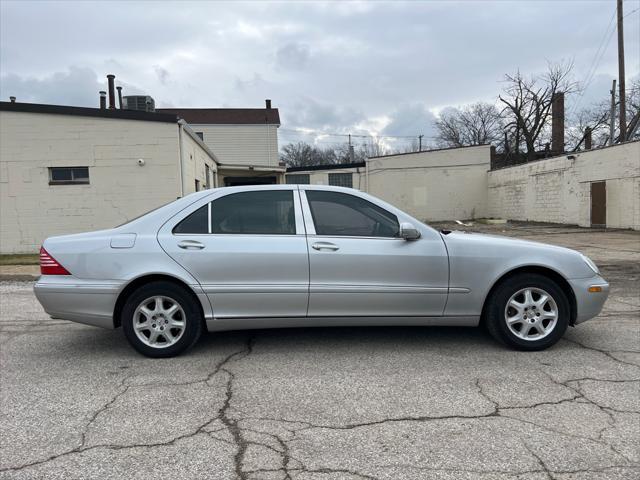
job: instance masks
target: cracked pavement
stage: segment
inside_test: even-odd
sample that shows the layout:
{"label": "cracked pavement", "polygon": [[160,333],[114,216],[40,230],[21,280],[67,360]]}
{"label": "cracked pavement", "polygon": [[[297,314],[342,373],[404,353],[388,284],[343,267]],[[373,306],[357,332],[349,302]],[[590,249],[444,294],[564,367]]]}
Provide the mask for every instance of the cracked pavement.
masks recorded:
{"label": "cracked pavement", "polygon": [[492,341],[480,328],[341,328],[268,330],[207,334],[192,350],[179,358],[152,360],[140,356],[128,346],[121,331],[108,331],[47,318],[35,299],[30,282],[0,282],[0,479],[193,479],[292,480],[376,479],[624,479],[640,477],[640,234],[626,231],[600,231],[544,225],[518,224],[506,226],[482,226],[478,229],[573,247],[594,258],[613,288],[601,316],[568,331],[562,341],[548,351],[529,353],[510,351]]}

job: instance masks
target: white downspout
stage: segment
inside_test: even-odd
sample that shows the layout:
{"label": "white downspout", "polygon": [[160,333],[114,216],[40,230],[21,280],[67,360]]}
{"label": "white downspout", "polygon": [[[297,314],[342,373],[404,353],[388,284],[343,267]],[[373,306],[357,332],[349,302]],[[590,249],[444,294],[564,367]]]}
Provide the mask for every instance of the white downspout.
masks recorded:
{"label": "white downspout", "polygon": [[181,197],[184,197],[185,193],[185,183],[184,185],[185,174],[184,170],[185,168],[185,164],[183,156],[184,152],[183,143],[183,129],[184,121],[180,119],[178,123],[179,131],[179,161],[180,165],[179,171],[180,183],[180,187]]}
{"label": "white downspout", "polygon": [[370,193],[369,190],[369,159],[367,158],[365,158],[365,176],[366,180],[365,191],[366,193]]}

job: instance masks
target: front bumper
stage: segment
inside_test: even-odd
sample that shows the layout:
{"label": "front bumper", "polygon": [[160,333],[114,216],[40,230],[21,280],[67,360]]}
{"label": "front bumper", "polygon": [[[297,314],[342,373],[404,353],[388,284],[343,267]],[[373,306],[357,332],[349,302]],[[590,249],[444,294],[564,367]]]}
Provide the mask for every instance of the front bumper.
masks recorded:
{"label": "front bumper", "polygon": [[34,287],[34,293],[46,312],[52,317],[109,329],[114,329],[113,314],[117,298],[121,287],[120,282],[101,281],[97,284],[95,280],[84,280],[71,276],[62,276],[42,275]]}
{"label": "front bumper", "polygon": [[[601,276],[597,275],[591,278],[573,279],[568,280],[572,288],[576,298],[577,312],[575,324],[578,324],[595,317],[601,312],[609,293],[609,283],[605,281]],[[590,287],[600,287],[600,291],[594,292],[589,291]]]}

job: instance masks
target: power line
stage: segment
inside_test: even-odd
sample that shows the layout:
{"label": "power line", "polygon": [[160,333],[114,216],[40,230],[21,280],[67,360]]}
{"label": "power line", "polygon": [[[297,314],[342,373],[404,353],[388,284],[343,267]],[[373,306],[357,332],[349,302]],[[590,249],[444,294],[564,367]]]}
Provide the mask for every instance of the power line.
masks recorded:
{"label": "power line", "polygon": [[585,84],[578,96],[578,98],[571,111],[570,115],[573,115],[581,104],[585,92],[595,76],[595,74],[602,58],[607,49],[615,30],[615,25],[614,20],[616,16],[616,10],[615,7],[599,45],[589,67],[585,80]]}
{"label": "power line", "polygon": [[[282,132],[286,134],[297,134],[311,136],[327,136],[348,138],[350,136],[353,138],[393,138],[416,139],[418,138],[420,134],[412,135],[380,135],[335,133],[313,130],[310,131],[305,129],[293,129],[279,128],[279,132]],[[436,138],[432,137],[422,135],[423,137],[430,138]]]}

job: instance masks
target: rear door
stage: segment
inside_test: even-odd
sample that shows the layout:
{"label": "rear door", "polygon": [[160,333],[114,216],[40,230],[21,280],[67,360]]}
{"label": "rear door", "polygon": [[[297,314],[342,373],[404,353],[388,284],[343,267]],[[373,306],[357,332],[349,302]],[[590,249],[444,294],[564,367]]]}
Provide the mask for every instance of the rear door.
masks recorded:
{"label": "rear door", "polygon": [[309,247],[310,279],[309,316],[441,316],[447,299],[448,287],[448,260],[445,246],[439,234],[423,225],[414,225],[423,233],[420,239],[408,241],[399,237],[400,218],[397,214],[361,196],[340,191],[320,189],[301,185],[300,189]]}
{"label": "rear door", "polygon": [[158,237],[163,248],[198,280],[211,301],[215,318],[296,317],[306,315],[308,299],[308,282],[309,276],[308,255],[299,197],[296,186],[275,185],[271,188],[240,191],[231,189],[211,201],[203,200],[163,226]]}

